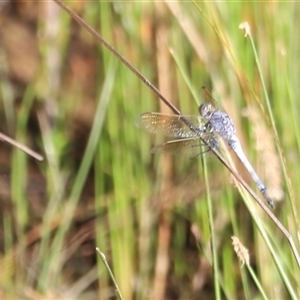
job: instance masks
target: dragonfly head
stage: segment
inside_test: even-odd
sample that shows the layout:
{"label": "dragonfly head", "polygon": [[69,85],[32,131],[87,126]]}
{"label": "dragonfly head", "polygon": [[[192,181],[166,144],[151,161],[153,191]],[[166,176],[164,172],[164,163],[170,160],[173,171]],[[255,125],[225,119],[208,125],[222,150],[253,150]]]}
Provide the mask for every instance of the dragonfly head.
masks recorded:
{"label": "dragonfly head", "polygon": [[200,115],[208,120],[210,119],[214,111],[214,109],[211,103],[204,103],[199,106],[199,111]]}

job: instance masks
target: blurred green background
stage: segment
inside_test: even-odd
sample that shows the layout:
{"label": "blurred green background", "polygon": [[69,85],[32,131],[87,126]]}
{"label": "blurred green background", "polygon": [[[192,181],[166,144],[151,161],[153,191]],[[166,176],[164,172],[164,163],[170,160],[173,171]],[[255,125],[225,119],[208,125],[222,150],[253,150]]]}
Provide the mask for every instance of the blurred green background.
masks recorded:
{"label": "blurred green background", "polygon": [[[226,169],[211,153],[206,160],[150,154],[149,150],[157,143],[164,141],[164,137],[151,135],[135,127],[134,120],[142,113],[148,111],[169,112],[156,96],[107,50],[55,3],[50,1],[30,2],[15,1],[0,4],[0,45],[1,131],[45,156],[44,162],[38,162],[3,142],[0,148],[0,202],[1,206],[0,247],[0,299],[117,299],[115,288],[105,266],[95,251],[96,246],[104,253],[125,299],[299,299],[299,268],[286,238],[250,196],[240,188]],[[292,235],[299,249],[299,145],[299,103],[300,41],[297,37],[300,8],[299,3],[269,2],[138,2],[66,1],[70,8],[84,19],[125,57],[173,103],[185,114],[197,114],[200,87],[205,85],[234,120],[240,140],[249,159],[265,183],[277,206],[274,213]],[[232,245],[232,236],[236,236],[249,251],[250,263],[243,266]],[[250,177],[233,154],[231,162],[246,181],[258,192]],[[238,25],[248,21],[255,47]],[[237,245],[239,256],[248,252]]]}

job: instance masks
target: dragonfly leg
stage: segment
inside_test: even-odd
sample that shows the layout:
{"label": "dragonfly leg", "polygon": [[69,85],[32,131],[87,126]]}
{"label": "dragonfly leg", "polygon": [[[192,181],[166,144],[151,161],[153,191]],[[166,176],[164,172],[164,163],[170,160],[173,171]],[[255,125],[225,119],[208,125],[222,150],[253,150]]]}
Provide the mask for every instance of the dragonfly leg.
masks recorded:
{"label": "dragonfly leg", "polygon": [[203,154],[211,150],[209,149],[208,149],[204,151],[201,151],[197,154],[193,156],[190,157],[190,159],[195,159],[202,155]]}
{"label": "dragonfly leg", "polygon": [[201,155],[205,153],[210,151],[213,147],[214,149],[218,147],[218,141],[213,137],[204,137],[206,138],[202,138],[206,141],[207,145],[202,144],[203,148],[205,146],[206,148],[205,150],[201,151],[197,154],[193,156],[190,157],[190,159],[194,159],[199,157]]}

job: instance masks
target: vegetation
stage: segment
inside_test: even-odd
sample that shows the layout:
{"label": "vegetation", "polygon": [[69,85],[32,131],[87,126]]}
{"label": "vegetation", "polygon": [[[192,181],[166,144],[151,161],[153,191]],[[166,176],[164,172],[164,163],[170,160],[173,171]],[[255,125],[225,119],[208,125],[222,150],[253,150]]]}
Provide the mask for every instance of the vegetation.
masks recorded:
{"label": "vegetation", "polygon": [[[96,248],[104,254],[124,299],[299,299],[299,267],[287,239],[267,215],[212,154],[198,159],[149,154],[150,149],[165,138],[142,131],[133,125],[140,113],[148,111],[169,112],[148,87],[53,1],[1,3],[1,47],[0,108],[3,132],[44,155],[44,162],[38,162],[14,148],[1,143],[0,203],[1,211],[0,299],[114,299],[118,297],[111,277]],[[185,114],[197,114],[200,88],[205,85],[233,119],[245,152],[268,188],[269,194],[276,202],[274,213],[292,235],[299,250],[299,162],[300,145],[298,83],[300,69],[299,42],[295,35],[300,7],[297,3],[271,2],[164,2],[131,3],[92,1],[67,1],[70,8],[85,20],[125,57],[173,103]],[[233,154],[229,153],[228,161],[261,198],[249,175]],[[238,27],[248,21],[251,37]]]}

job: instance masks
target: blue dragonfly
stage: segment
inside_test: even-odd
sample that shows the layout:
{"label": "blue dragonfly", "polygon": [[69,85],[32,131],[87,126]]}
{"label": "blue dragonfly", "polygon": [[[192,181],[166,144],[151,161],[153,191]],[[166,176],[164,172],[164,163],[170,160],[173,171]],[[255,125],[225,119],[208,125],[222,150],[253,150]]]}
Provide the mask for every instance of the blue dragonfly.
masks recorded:
{"label": "blue dragonfly", "polygon": [[[178,115],[166,114],[154,112],[147,112],[140,115],[135,121],[135,125],[151,133],[164,135],[176,139],[159,144],[151,149],[151,153],[163,152],[175,155],[185,155],[191,158],[195,158],[203,153],[203,147],[214,148],[219,148],[219,138],[221,137],[226,144],[232,149],[245,167],[270,207],[275,208],[273,200],[268,196],[266,187],[257,174],[243,151],[241,144],[236,134],[236,130],[233,122],[229,115],[224,111],[216,108],[217,106],[215,101],[204,86],[202,92],[205,98],[205,102],[199,106],[199,115],[184,115],[184,119],[192,125],[193,129],[186,125],[182,116]],[[201,136],[202,140],[198,137]]]}

